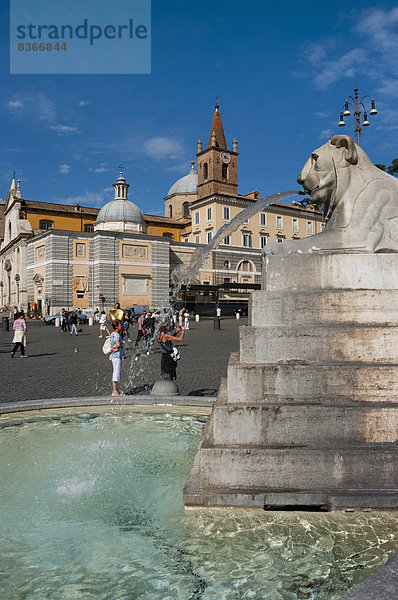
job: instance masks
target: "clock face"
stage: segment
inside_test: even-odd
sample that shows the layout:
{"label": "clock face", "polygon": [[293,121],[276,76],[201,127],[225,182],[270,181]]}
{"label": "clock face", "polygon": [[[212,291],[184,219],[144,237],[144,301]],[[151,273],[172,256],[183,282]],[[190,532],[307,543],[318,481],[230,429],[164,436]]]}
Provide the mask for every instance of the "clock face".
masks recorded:
{"label": "clock face", "polygon": [[231,160],[231,156],[226,152],[222,152],[221,155],[221,159],[223,163],[228,164],[229,164]]}

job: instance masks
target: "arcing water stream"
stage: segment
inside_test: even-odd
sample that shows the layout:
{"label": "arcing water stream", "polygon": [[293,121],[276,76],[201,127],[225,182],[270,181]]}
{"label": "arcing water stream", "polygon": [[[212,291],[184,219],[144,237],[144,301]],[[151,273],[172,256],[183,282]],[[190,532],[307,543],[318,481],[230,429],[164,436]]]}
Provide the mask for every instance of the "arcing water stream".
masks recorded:
{"label": "arcing water stream", "polygon": [[264,197],[260,199],[234,217],[231,221],[220,228],[209,244],[202,248],[197,249],[193,254],[189,265],[182,265],[173,270],[171,277],[171,285],[170,304],[172,304],[177,300],[180,289],[183,284],[190,285],[188,284],[196,281],[201,267],[205,260],[213,249],[217,248],[224,238],[233,233],[245,222],[256,214],[275,202],[280,201],[292,196],[299,194],[300,192],[293,190],[278,192]]}
{"label": "arcing water stream", "polygon": [[[244,223],[271,204],[299,194],[295,189],[276,193],[263,197],[242,211],[229,222],[220,228],[209,244],[194,251],[189,264],[176,267],[171,275],[171,279],[169,299],[169,305],[163,308],[163,318],[155,324],[154,340],[157,339],[159,328],[164,324],[173,320],[174,305],[178,300],[181,287],[197,281],[199,276],[200,269],[213,250],[218,247],[225,237],[232,234]],[[151,388],[147,379],[147,357],[141,348],[129,352],[131,357],[133,353],[133,358],[128,367],[128,381],[125,373],[125,386],[130,393]]]}

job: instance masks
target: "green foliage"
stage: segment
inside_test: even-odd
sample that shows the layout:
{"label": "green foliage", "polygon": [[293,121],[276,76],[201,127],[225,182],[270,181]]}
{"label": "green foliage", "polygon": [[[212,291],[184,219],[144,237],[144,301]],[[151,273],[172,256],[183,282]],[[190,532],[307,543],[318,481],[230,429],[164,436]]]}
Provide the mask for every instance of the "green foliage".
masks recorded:
{"label": "green foliage", "polygon": [[379,168],[381,170],[388,173],[393,176],[398,177],[398,160],[396,157],[394,160],[393,158],[391,165],[387,167],[385,166],[387,165],[379,164],[375,164],[375,166]]}

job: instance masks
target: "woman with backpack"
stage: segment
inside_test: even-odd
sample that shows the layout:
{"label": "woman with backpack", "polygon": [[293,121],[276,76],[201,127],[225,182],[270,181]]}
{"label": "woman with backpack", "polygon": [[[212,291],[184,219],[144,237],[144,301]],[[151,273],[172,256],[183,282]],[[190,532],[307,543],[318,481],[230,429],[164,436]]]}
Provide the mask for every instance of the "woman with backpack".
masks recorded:
{"label": "woman with backpack", "polygon": [[180,336],[172,335],[171,330],[171,324],[161,326],[159,330],[158,341],[162,352],[161,359],[161,372],[160,379],[172,380],[176,380],[176,373],[177,361],[179,358],[179,352],[173,347],[173,342],[177,342],[182,341],[185,331],[184,327],[177,326],[175,333],[180,332]]}

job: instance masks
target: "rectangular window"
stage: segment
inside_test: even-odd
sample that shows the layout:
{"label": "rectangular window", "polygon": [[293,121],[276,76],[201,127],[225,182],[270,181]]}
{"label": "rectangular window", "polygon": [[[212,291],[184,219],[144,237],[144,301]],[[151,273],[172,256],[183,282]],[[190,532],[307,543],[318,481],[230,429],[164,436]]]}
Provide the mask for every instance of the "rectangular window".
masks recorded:
{"label": "rectangular window", "polygon": [[195,225],[198,225],[200,222],[200,215],[199,211],[196,211],[194,217],[194,221]]}
{"label": "rectangular window", "polygon": [[230,207],[226,206],[224,206],[223,209],[223,220],[227,220],[226,221],[230,220]]}
{"label": "rectangular window", "polygon": [[284,240],[285,239],[281,236],[277,236],[277,241],[278,243],[282,243]]}
{"label": "rectangular window", "polygon": [[200,244],[200,234],[196,234],[194,237],[195,243],[196,244]]}
{"label": "rectangular window", "polygon": [[225,245],[231,245],[231,239],[229,235],[225,237],[222,242]]}
{"label": "rectangular window", "polygon": [[211,221],[212,219],[212,207],[208,207],[207,210],[207,221]]}
{"label": "rectangular window", "polygon": [[212,231],[208,231],[207,234],[207,243],[211,243],[209,242],[211,241],[213,236],[213,232]]}
{"label": "rectangular window", "polygon": [[186,243],[190,242],[189,241],[189,237],[185,237],[184,239],[183,237],[183,242]]}
{"label": "rectangular window", "polygon": [[307,221],[307,232],[308,234],[312,234],[313,232],[313,222],[311,221]]}
{"label": "rectangular window", "polygon": [[292,221],[292,231],[294,232],[298,232],[299,230],[299,223],[297,218],[293,218]]}
{"label": "rectangular window", "polygon": [[262,226],[266,226],[267,224],[267,217],[266,213],[262,212],[260,214],[260,225]]}
{"label": "rectangular window", "polygon": [[267,236],[265,235],[260,235],[260,248],[264,248],[267,244]]}
{"label": "rectangular window", "polygon": [[242,246],[251,248],[252,246],[252,238],[251,234],[247,233],[243,233],[242,236]]}
{"label": "rectangular window", "polygon": [[283,229],[283,217],[278,215],[276,218],[276,226],[279,230]]}

